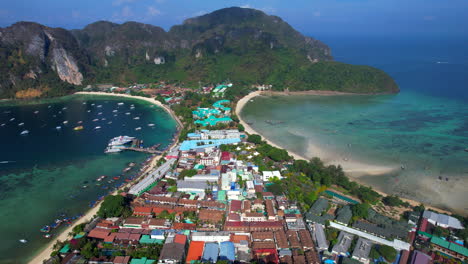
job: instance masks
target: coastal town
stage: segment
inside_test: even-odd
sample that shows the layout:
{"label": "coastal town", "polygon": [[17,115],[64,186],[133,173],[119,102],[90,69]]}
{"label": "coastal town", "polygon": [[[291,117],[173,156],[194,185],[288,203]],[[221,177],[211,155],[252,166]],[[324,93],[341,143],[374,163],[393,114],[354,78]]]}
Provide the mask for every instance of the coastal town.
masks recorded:
{"label": "coastal town", "polygon": [[[323,164],[319,159],[301,160],[250,131],[238,116],[238,98],[246,95],[231,92],[234,84],[226,82],[193,90],[163,83],[148,85],[134,85],[124,88],[109,85],[85,89],[89,93],[143,97],[158,103],[168,111],[178,122],[178,139],[161,154],[155,154],[136,179],[107,196],[94,208],[90,218],[74,224],[67,240],[54,240],[45,259],[35,259],[36,263],[148,264],[155,263],[292,263],[328,264],[389,263],[408,264],[451,263],[466,263],[468,256],[466,224],[467,218],[408,203],[395,196],[384,196],[368,187],[350,181],[339,166]],[[257,85],[249,90],[270,90],[270,85]]]}

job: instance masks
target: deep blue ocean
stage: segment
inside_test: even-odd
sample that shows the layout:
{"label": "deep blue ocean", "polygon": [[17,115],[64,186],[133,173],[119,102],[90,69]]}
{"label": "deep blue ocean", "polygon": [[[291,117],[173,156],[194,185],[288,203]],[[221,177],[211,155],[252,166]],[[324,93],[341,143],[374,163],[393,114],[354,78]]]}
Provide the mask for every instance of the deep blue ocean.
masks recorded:
{"label": "deep blue ocean", "polygon": [[[351,96],[289,96],[257,97],[243,109],[242,116],[257,131],[285,148],[309,157],[319,156],[325,160],[340,164],[354,174],[356,179],[384,191],[438,206],[455,210],[463,214],[468,214],[468,151],[468,101],[468,38],[443,38],[357,37],[341,37],[320,36],[316,37],[330,46],[335,60],[346,63],[373,66],[383,70],[395,79],[401,90],[397,95]],[[381,168],[391,168],[392,172],[356,175],[366,165],[378,165],[374,172]],[[275,120],[282,121],[281,125],[268,124],[265,120]],[[351,161],[364,165],[352,166]]]}

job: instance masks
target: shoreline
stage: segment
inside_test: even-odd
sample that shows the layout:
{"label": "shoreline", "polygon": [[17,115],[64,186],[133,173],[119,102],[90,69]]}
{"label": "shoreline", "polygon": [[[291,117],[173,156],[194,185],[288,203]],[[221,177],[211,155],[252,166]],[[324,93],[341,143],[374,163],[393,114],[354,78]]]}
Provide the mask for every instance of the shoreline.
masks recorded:
{"label": "shoreline", "polygon": [[[244,126],[246,132],[250,134],[258,134],[269,144],[278,148],[284,149],[288,151],[288,153],[296,159],[309,161],[307,160],[311,160],[303,155],[299,154],[277,144],[254,129],[242,119],[240,114],[247,103],[252,99],[258,96],[267,96],[278,95],[282,96],[295,95],[307,95],[330,96],[334,96],[338,95],[342,96],[351,95],[361,95],[359,94],[346,93],[331,91],[306,91],[290,92],[268,91],[254,91],[238,100],[235,111],[240,123]],[[376,187],[362,182],[359,178],[352,175],[377,175],[387,173],[391,173],[399,168],[369,164],[353,160],[341,161],[339,157],[334,157],[323,162],[327,165],[341,165],[343,170],[350,180],[354,181],[359,184],[370,187],[382,196],[392,195],[381,190]],[[410,205],[415,206],[422,204],[428,209],[451,214],[451,211],[437,207],[415,200],[402,197],[398,197],[403,201],[408,202]],[[325,155],[326,151],[314,145],[310,146],[309,142],[309,149],[312,148],[315,155],[323,160],[324,156],[334,156],[329,153]]]}
{"label": "shoreline", "polygon": [[[34,264],[41,263],[45,260],[49,259],[51,254],[53,251],[53,245],[58,241],[64,241],[70,238],[69,233],[72,232],[73,228],[78,225],[86,222],[92,219],[97,213],[103,201],[101,199],[94,207],[89,209],[84,215],[65,229],[60,232],[50,240],[47,246],[32,256],[30,260],[28,260],[28,264]],[[78,95],[87,95],[110,96],[123,97],[133,99],[143,100],[162,108],[177,122],[177,136],[183,128],[183,125],[171,109],[153,98],[150,98],[138,96],[133,96],[125,94],[120,94],[100,92],[77,92]],[[148,167],[139,177],[117,189],[109,195],[116,195],[118,192],[138,181],[145,176],[149,172],[156,167],[158,161],[163,155],[156,155],[151,158],[151,162],[148,163]],[[167,150],[172,149],[178,142],[177,138],[168,146]]]}

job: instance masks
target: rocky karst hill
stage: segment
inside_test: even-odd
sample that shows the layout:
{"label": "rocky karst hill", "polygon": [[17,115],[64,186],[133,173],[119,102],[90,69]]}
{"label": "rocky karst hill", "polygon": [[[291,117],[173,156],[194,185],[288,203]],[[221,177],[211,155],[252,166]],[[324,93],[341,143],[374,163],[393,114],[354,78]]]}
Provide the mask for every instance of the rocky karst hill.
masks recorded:
{"label": "rocky karst hill", "polygon": [[98,82],[126,83],[137,82],[149,82],[157,80],[181,81],[189,85],[198,85],[199,81],[204,82],[216,82],[228,79],[240,84],[271,83],[276,89],[305,90],[315,89],[345,91],[350,92],[388,93],[397,92],[398,88],[392,78],[380,70],[365,66],[354,66],[333,61],[329,47],[318,40],[304,36],[278,17],[269,15],[257,10],[233,7],[219,10],[203,16],[188,19],[181,25],[174,26],[167,32],[156,26],[134,22],[119,24],[103,21],[93,23],[80,30],[67,30],[59,28],[51,28],[31,22],[19,22],[7,28],[0,28],[0,97],[14,97],[19,90],[34,89],[42,95],[64,95],[76,86]]}

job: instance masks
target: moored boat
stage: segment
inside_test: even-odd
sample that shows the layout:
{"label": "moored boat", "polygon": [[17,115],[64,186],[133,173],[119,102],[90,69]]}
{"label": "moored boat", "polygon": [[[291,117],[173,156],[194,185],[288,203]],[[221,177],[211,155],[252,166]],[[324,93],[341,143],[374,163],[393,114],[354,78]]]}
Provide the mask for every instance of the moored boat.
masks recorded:
{"label": "moored boat", "polygon": [[74,128],[75,131],[83,130],[85,128],[82,126],[77,126],[75,127]]}

